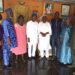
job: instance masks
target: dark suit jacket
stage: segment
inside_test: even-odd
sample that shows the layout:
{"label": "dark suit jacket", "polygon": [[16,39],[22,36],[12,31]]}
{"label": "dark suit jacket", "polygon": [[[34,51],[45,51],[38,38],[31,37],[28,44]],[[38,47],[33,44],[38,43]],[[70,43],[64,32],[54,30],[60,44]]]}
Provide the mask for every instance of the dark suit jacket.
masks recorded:
{"label": "dark suit jacket", "polygon": [[[63,21],[62,20],[60,17],[59,19],[56,20],[56,19],[53,19],[51,20],[52,36],[53,38],[56,38],[60,36],[60,34],[63,28]],[[56,21],[57,21],[57,22]],[[57,24],[56,24],[57,23]]]}

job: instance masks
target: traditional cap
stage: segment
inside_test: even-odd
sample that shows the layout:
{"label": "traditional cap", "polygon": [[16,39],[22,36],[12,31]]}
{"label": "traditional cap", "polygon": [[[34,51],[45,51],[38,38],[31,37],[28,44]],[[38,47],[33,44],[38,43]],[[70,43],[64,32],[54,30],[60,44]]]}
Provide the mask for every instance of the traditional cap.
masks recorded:
{"label": "traditional cap", "polygon": [[37,16],[37,12],[33,12],[32,14],[32,18],[34,16]]}
{"label": "traditional cap", "polygon": [[12,13],[12,9],[10,8],[6,9],[5,8],[5,12],[8,14]]}

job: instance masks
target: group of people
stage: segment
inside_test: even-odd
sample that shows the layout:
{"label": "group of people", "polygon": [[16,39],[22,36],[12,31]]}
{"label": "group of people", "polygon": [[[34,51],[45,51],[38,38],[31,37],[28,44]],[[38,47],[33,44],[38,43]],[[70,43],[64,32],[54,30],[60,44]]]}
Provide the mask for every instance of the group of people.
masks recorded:
{"label": "group of people", "polygon": [[[36,13],[32,13],[31,20],[26,23],[25,24],[25,20],[23,16],[24,15],[20,15],[18,16],[16,24],[13,24],[12,20],[13,14],[12,9],[9,8],[5,10],[5,11],[7,15],[7,17],[3,20],[1,25],[3,26],[0,26],[0,38],[4,37],[2,38],[4,39],[0,39],[0,46],[2,43],[3,53],[3,60],[4,66],[5,68],[10,67],[10,51],[17,56],[21,54],[23,59],[24,54],[28,52],[28,57],[31,58],[35,58],[36,54],[36,50],[38,49],[40,58],[42,59],[44,56],[48,59],[49,59],[50,53],[51,50],[52,52],[52,58],[53,60],[57,58],[58,61],[64,64],[71,64],[72,62],[71,51],[71,47],[70,49],[69,45],[71,34],[72,27],[70,23],[70,17],[65,21],[64,21],[60,18],[59,17],[59,12],[55,12],[54,17],[51,21],[52,22],[48,22],[47,20],[47,16],[46,15],[42,16],[42,18],[40,22],[38,23],[37,19],[37,15]],[[3,32],[2,30],[3,28]]]}

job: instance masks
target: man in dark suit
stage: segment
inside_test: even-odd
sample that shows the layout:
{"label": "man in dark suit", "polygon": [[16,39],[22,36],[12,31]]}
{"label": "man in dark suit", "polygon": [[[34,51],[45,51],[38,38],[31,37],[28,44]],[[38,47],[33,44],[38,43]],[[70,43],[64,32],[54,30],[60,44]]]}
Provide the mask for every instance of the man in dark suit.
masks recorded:
{"label": "man in dark suit", "polygon": [[55,56],[58,56],[58,49],[60,41],[60,34],[63,28],[63,21],[60,17],[59,19],[59,12],[55,12],[54,17],[51,21],[52,33],[51,41],[52,47],[52,51],[53,59],[57,57]]}

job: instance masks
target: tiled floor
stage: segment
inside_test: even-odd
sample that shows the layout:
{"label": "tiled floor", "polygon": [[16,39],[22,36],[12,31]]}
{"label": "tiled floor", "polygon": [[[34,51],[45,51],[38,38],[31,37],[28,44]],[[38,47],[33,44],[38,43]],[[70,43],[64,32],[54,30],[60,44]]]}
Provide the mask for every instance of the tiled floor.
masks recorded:
{"label": "tiled floor", "polygon": [[9,69],[3,69],[1,64],[0,66],[0,75],[73,75],[72,69],[67,67],[67,66],[62,65],[59,63],[57,62],[59,61],[51,61],[44,58],[39,60],[37,59],[38,60],[33,59],[29,60],[30,59],[26,59],[26,61],[24,62],[21,60],[14,64],[13,62],[12,67],[12,68],[8,70]]}

